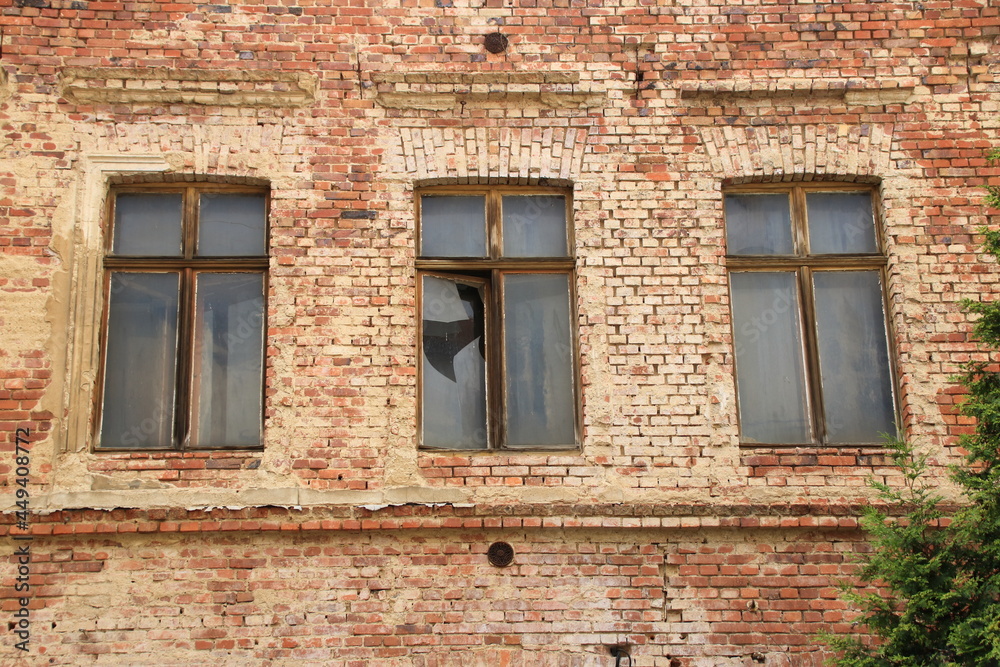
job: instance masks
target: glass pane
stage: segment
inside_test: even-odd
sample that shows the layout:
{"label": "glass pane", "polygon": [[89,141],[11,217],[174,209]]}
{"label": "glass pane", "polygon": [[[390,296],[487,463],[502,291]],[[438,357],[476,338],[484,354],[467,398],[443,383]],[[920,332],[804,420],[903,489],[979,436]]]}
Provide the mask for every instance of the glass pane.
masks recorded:
{"label": "glass pane", "polygon": [[123,193],[116,196],[113,248],[112,252],[117,255],[148,256],[179,256],[182,251],[181,245],[182,195],[178,193],[144,194],[129,194]]}
{"label": "glass pane", "polygon": [[263,332],[264,310],[263,275],[258,273],[202,273],[196,277],[196,311],[192,385],[192,445],[201,447],[254,446],[261,444],[263,361]]}
{"label": "glass pane", "polygon": [[793,254],[794,250],[791,228],[790,205],[789,194],[731,194],[725,196],[725,204],[727,251],[729,255],[784,255]]}
{"label": "glass pane", "polygon": [[811,254],[842,253],[873,253],[878,252],[871,201],[871,195],[867,192],[859,193],[807,193],[806,198]]}
{"label": "glass pane", "polygon": [[425,275],[422,279],[422,444],[427,447],[463,449],[483,449],[487,447],[487,425],[484,303],[481,286]]}
{"label": "glass pane", "polygon": [[485,196],[421,196],[421,255],[428,257],[483,257],[487,256],[485,217]]}
{"label": "glass pane", "polygon": [[808,412],[803,350],[796,277],[794,272],[736,272],[730,274],[741,433],[743,442],[751,443],[794,444],[812,442]]}
{"label": "glass pane", "polygon": [[502,196],[503,222],[503,255],[510,257],[567,257],[566,203],[564,196],[539,196]]}
{"label": "glass pane", "polygon": [[265,199],[264,195],[238,194],[206,194],[201,195],[200,200],[198,242],[198,254],[202,256],[257,256],[265,254]]}
{"label": "glass pane", "polygon": [[175,273],[135,273],[113,272],[111,276],[101,435],[101,446],[113,448],[145,448],[168,447],[172,445],[173,435],[179,275]]}
{"label": "glass pane", "polygon": [[852,271],[848,272],[814,272],[814,282],[818,341],[827,437],[830,443],[877,443],[881,441],[880,433],[895,433],[891,379],[880,273],[876,271]]}
{"label": "glass pane", "polygon": [[569,294],[569,277],[565,274],[505,274],[503,278],[504,300],[507,442],[508,446],[565,446],[575,444],[575,411],[573,359]]}

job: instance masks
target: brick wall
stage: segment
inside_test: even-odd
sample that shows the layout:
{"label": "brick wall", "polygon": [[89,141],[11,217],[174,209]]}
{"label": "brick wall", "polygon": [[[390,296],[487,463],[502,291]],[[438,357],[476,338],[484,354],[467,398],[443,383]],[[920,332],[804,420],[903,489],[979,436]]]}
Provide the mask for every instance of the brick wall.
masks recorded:
{"label": "brick wall", "polygon": [[[814,634],[851,618],[831,587],[850,572],[848,553],[862,547],[851,518],[871,496],[863,480],[895,475],[880,448],[751,448],[739,444],[722,203],[723,187],[736,183],[832,180],[875,184],[887,250],[889,312],[901,422],[911,440],[928,449],[942,487],[960,435],[972,426],[955,412],[961,396],[949,380],[963,361],[982,358],[958,301],[998,292],[996,266],[978,253],[976,228],[988,222],[979,187],[997,177],[984,152],[997,144],[1000,10],[992,0],[854,3],[573,0],[293,0],[273,5],[19,0],[0,4],[0,471],[6,526],[14,522],[15,428],[31,429],[31,506],[36,560],[32,660],[69,664],[87,659],[124,664],[169,656],[176,661],[449,664],[614,664],[607,646],[630,644],[636,665],[819,665],[824,654]],[[93,452],[91,435],[99,340],[103,202],[112,183],[208,180],[265,185],[270,193],[264,448],[245,452]],[[583,440],[578,451],[445,453],[417,450],[417,356],[414,193],[420,186],[469,183],[558,185],[572,189]],[[500,538],[516,546],[517,564],[502,571],[484,564],[485,547]],[[510,39],[505,53],[487,53],[482,36],[499,30]],[[14,609],[12,570],[0,570],[6,612]],[[17,660],[12,641],[0,641],[0,661]]]}
{"label": "brick wall", "polygon": [[[644,516],[581,521],[559,516],[509,517],[500,522],[468,510],[435,516],[433,511],[400,508],[333,519],[323,514],[266,510],[231,512],[67,513],[37,524],[34,548],[44,554],[33,564],[39,656],[72,661],[134,661],[145,655],[169,655],[175,662],[297,660],[346,664],[503,664],[608,664],[611,647],[626,646],[637,664],[714,665],[774,664],[821,665],[825,654],[809,636],[818,627],[846,629],[845,605],[835,588],[859,542],[848,521],[826,520],[823,527],[787,518],[748,530],[744,522],[655,517],[658,508],[647,508]],[[512,565],[491,567],[485,551],[495,541],[507,541],[515,551]]]}

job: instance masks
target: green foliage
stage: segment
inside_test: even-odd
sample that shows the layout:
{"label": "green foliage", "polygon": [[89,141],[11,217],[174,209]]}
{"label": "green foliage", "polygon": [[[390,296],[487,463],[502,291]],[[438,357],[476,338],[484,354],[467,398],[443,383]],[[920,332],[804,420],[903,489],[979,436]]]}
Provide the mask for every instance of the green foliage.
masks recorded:
{"label": "green foliage", "polygon": [[860,609],[868,631],[882,640],[877,646],[864,645],[854,637],[832,639],[833,647],[846,652],[836,665],[856,667],[895,665],[948,665],[951,656],[944,633],[947,617],[962,613],[963,602],[953,595],[952,584],[957,575],[956,564],[949,560],[950,544],[947,532],[935,529],[943,514],[938,508],[941,498],[924,483],[927,455],[917,455],[906,442],[894,440],[888,443],[893,461],[902,471],[904,483],[901,490],[880,482],[871,482],[885,502],[894,507],[905,507],[909,510],[904,519],[892,518],[878,508],[868,506],[861,520],[861,526],[870,536],[874,550],[865,557],[858,575],[862,581],[880,581],[888,595],[881,592],[859,593],[847,591],[844,596]]}
{"label": "green foliage", "polygon": [[[875,481],[871,482],[890,513],[868,507],[860,523],[870,537],[872,550],[862,558],[859,580],[879,586],[879,591],[862,594],[845,588],[845,597],[862,611],[858,621],[873,638],[827,637],[827,641],[842,654],[831,663],[838,667],[1000,667],[1000,375],[985,362],[967,363],[959,380],[969,392],[960,412],[976,419],[975,433],[963,437],[961,443],[968,453],[963,464],[952,468],[952,478],[959,486],[963,496],[961,508],[947,516],[940,510],[942,498],[934,492],[926,478],[927,454],[918,454],[910,444],[896,440],[889,443],[891,454],[905,481],[900,489]],[[1000,349],[1000,303],[965,302],[965,310],[978,316],[973,334],[990,349]],[[1000,257],[1000,232],[983,230],[985,253]],[[987,203],[1000,208],[1000,189],[990,188]]]}

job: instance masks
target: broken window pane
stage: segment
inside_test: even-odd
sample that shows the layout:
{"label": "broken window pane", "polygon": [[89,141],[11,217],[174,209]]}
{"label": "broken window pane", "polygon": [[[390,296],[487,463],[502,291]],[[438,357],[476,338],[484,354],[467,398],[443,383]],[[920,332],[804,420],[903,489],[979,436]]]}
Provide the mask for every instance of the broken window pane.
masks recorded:
{"label": "broken window pane", "polygon": [[178,193],[145,194],[122,193],[115,198],[115,216],[112,254],[130,256],[181,256],[182,223],[182,195]]}
{"label": "broken window pane", "polygon": [[198,254],[202,256],[252,256],[265,254],[265,196],[257,194],[240,194],[206,193],[201,195],[198,225]]}
{"label": "broken window pane", "polygon": [[790,254],[794,252],[789,201],[789,194],[733,194],[725,196],[725,204],[727,251],[729,255],[767,255]]}
{"label": "broken window pane", "polygon": [[263,332],[264,310],[263,275],[259,273],[202,273],[197,275],[195,329],[192,382],[193,410],[192,447],[257,446],[261,442],[263,365]]}
{"label": "broken window pane", "polygon": [[513,257],[567,257],[566,203],[564,196],[533,195],[502,196],[503,224],[502,230],[503,238],[504,256]]}
{"label": "broken window pane", "polygon": [[814,192],[806,195],[810,250],[811,254],[846,253],[878,253],[870,192],[838,193]]}
{"label": "broken window pane", "polygon": [[173,441],[174,395],[176,363],[179,273],[138,273],[112,272],[110,279],[110,297],[107,330],[107,351],[104,375],[104,403],[101,432],[101,445],[110,448],[154,448],[171,446]]}
{"label": "broken window pane", "polygon": [[420,229],[421,255],[428,257],[483,257],[487,255],[485,196],[426,196],[421,196]]}
{"label": "broken window pane", "polygon": [[507,274],[503,276],[504,329],[505,333],[504,347],[506,376],[507,442],[509,446],[564,446],[575,444],[573,354],[570,324],[569,277],[565,274]]}
{"label": "broken window pane", "polygon": [[550,189],[482,186],[459,195],[450,188],[437,188],[420,194],[420,248],[415,259],[422,310],[421,371],[421,446],[463,449],[489,449],[570,447],[577,444],[576,372],[572,333],[570,288],[573,275],[566,194]]}
{"label": "broken window pane", "polygon": [[730,274],[741,432],[744,442],[793,444],[811,442],[803,353],[796,274],[792,272],[734,272]]}
{"label": "broken window pane", "polygon": [[816,308],[816,321],[827,436],[832,443],[878,443],[881,433],[895,434],[894,409],[880,274],[876,271],[824,272],[813,273]]}
{"label": "broken window pane", "polygon": [[483,286],[472,281],[422,276],[422,446],[461,449],[486,449],[488,442],[487,429],[484,296]]}

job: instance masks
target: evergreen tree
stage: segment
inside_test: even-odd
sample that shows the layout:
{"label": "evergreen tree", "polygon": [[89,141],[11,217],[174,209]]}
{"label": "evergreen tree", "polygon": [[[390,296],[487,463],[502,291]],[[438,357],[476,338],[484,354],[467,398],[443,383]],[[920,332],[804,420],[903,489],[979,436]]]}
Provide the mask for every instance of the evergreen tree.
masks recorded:
{"label": "evergreen tree", "polygon": [[[960,443],[967,452],[964,463],[952,469],[952,477],[962,492],[959,509],[945,513],[942,509],[942,497],[934,492],[926,478],[927,454],[918,454],[910,444],[898,440],[889,442],[893,459],[905,480],[900,489],[880,482],[871,482],[890,511],[867,507],[860,524],[871,538],[872,551],[864,556],[858,578],[881,589],[865,594],[850,592],[845,596],[862,610],[857,622],[865,626],[873,639],[864,641],[854,637],[831,637],[831,646],[843,653],[831,663],[837,667],[1000,667],[1000,374],[987,362],[970,362],[964,366],[958,381],[968,390],[960,412],[977,420],[974,434],[963,436]],[[963,301],[965,311],[978,315],[973,334],[990,350],[1000,349],[1000,302],[979,303]],[[1000,232],[984,230],[984,252],[1000,258]],[[1000,189],[990,188],[987,203],[1000,208]]]}

